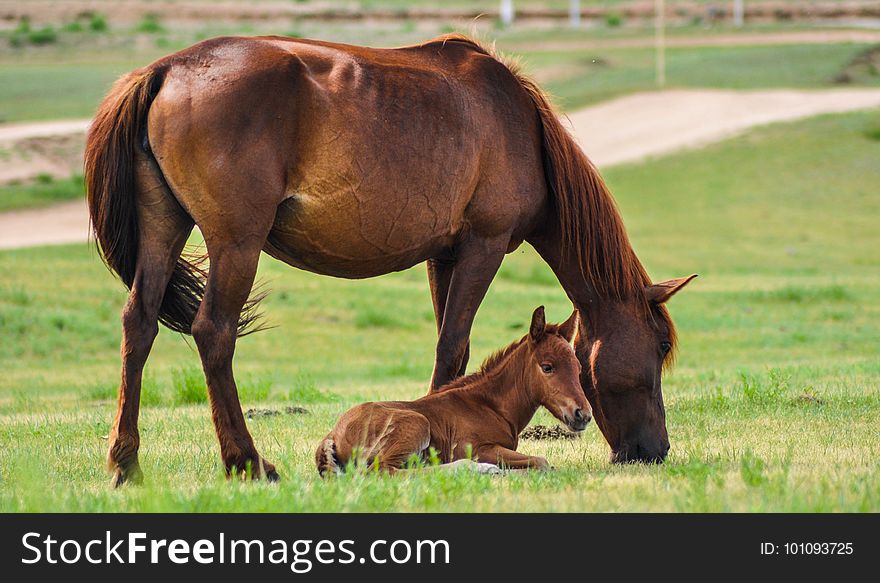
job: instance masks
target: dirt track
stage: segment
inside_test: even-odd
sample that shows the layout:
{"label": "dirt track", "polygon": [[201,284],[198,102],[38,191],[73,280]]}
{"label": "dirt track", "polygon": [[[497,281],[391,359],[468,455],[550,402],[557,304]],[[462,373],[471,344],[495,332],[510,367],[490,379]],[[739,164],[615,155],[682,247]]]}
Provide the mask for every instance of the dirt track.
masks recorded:
{"label": "dirt track", "polygon": [[[880,89],[841,89],[814,91],[771,90],[757,91],[691,90],[673,90],[637,94],[620,98],[575,112],[568,116],[577,139],[591,158],[601,167],[635,161],[685,148],[698,147],[724,139],[753,126],[822,114],[880,107]],[[88,231],[88,219],[84,203],[75,201],[43,209],[27,210],[0,214],[0,249],[85,241]],[[18,138],[58,135],[81,135],[87,121],[25,124],[0,127],[0,140],[13,135]]]}

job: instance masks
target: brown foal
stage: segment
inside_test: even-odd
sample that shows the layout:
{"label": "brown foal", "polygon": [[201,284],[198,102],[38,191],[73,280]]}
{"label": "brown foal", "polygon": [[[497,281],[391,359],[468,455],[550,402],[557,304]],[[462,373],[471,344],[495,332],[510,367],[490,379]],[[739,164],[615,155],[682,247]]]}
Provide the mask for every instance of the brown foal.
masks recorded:
{"label": "brown foal", "polygon": [[563,325],[545,325],[544,306],[535,309],[528,334],[487,359],[479,371],[446,385],[443,391],[412,401],[362,403],[343,414],[334,428],[323,440],[316,451],[316,466],[322,476],[332,471],[342,471],[348,463],[362,464],[390,472],[399,470],[414,457],[424,460],[432,447],[443,464],[468,459],[512,469],[548,469],[546,458],[517,453],[518,437],[541,405],[574,431],[582,431],[590,421],[592,413],[579,382],[580,368],[572,344],[576,331],[576,312]]}

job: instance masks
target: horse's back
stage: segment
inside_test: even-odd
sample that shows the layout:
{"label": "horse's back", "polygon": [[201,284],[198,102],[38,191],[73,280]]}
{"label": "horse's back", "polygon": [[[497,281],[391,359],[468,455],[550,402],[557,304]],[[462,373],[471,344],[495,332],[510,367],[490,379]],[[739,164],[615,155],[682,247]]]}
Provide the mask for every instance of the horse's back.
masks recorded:
{"label": "horse's back", "polygon": [[274,223],[266,250],[286,262],[311,271],[345,277],[367,277],[407,268],[452,247],[465,230],[488,238],[508,233],[519,241],[534,224],[545,198],[538,117],[511,71],[475,45],[456,40],[395,49],[379,49],[276,37],[232,38],[204,42],[159,62],[169,70],[149,117],[149,140],[169,182],[197,223],[235,205],[271,210]]}

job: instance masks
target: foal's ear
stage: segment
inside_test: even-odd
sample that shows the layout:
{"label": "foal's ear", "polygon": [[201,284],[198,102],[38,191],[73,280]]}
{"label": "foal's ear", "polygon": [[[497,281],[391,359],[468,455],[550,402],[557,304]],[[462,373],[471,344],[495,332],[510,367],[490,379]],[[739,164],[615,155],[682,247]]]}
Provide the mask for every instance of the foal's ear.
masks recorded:
{"label": "foal's ear", "polygon": [[647,286],[645,290],[647,299],[651,302],[658,304],[663,304],[679,291],[692,280],[697,277],[697,273],[686,277],[672,279]]}
{"label": "foal's ear", "polygon": [[544,306],[539,306],[534,312],[532,317],[529,334],[530,340],[537,343],[544,337],[546,327]]}
{"label": "foal's ear", "polygon": [[578,328],[578,322],[579,316],[577,310],[574,310],[570,317],[563,323],[559,326],[558,331],[561,336],[566,339],[569,343],[574,344],[575,338]]}

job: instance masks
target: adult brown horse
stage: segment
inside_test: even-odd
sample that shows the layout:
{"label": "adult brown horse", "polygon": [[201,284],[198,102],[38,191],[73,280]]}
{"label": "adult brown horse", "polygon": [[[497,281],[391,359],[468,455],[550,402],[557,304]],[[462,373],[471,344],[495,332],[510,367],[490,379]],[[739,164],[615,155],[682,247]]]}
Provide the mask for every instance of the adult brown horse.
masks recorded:
{"label": "adult brown horse", "polygon": [[[95,234],[106,262],[132,291],[123,312],[122,379],[108,457],[114,485],[139,477],[137,424],[142,371],[158,329],[157,322],[194,337],[205,372],[216,431],[227,473],[249,467],[255,476],[277,477],[274,467],[259,456],[242,415],[231,365],[236,339],[254,322],[250,295],[261,250],[299,269],[338,277],[366,279],[426,262],[439,333],[432,384],[434,390],[465,372],[473,318],[505,254],[528,240],[551,266],[581,316],[577,352],[583,367],[581,382],[615,460],[662,461],[669,447],[660,383],[662,367],[675,343],[674,327],[663,305],[690,277],[652,285],[630,245],[617,206],[598,173],[557,119],[539,87],[469,38],[448,35],[417,46],[378,49],[276,37],[211,39],[162,59],[119,80],[100,107],[89,132],[85,162],[89,208]],[[211,263],[208,271],[180,254],[194,225],[202,231]]]}

